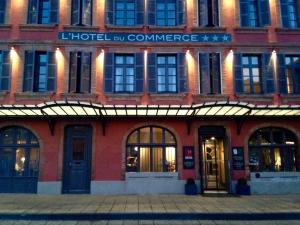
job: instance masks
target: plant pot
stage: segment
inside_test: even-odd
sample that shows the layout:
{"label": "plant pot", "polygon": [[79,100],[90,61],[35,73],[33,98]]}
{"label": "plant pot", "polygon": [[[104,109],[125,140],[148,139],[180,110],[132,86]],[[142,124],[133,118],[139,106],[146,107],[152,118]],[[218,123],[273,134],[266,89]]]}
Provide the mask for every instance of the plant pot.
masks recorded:
{"label": "plant pot", "polygon": [[251,195],[250,186],[248,185],[236,185],[236,193],[239,195]]}
{"label": "plant pot", "polygon": [[185,194],[188,195],[197,195],[197,188],[196,184],[185,184]]}

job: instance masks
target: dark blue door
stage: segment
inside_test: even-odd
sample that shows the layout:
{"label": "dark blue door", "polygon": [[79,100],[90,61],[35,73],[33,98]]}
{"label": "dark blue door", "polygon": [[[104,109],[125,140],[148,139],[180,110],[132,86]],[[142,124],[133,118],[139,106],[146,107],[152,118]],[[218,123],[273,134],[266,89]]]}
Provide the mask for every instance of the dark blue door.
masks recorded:
{"label": "dark blue door", "polygon": [[61,191],[64,193],[75,193],[79,194],[90,193],[91,169],[91,162],[92,128],[89,126],[81,126],[70,126],[66,127],[65,132],[64,160],[63,190]]}

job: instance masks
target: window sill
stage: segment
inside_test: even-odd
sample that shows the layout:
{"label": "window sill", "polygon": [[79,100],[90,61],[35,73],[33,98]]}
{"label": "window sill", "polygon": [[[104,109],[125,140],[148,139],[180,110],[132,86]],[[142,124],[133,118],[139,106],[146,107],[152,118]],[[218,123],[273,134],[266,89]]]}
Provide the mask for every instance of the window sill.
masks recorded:
{"label": "window sill", "polygon": [[275,28],[275,31],[280,34],[288,34],[286,33],[290,34],[288,33],[293,34],[300,34],[300,28]]}
{"label": "window sill", "polygon": [[236,33],[240,33],[244,34],[245,32],[245,34],[252,33],[256,33],[267,34],[268,32],[268,27],[236,27],[238,28],[234,28],[234,30]]}
{"label": "window sill", "polygon": [[273,97],[275,96],[268,94],[269,95],[261,94],[237,94],[235,95],[237,100],[239,101],[248,102],[265,102],[272,103],[273,101]]}
{"label": "window sill", "polygon": [[194,27],[193,26],[192,31],[200,32],[211,33],[223,33],[227,31],[228,30],[224,27],[220,27],[216,26],[214,27]]}
{"label": "window sill", "polygon": [[0,91],[0,100],[2,100],[7,96],[9,95],[9,92],[7,91]]}
{"label": "window sill", "polygon": [[95,32],[99,31],[99,26],[84,26],[68,25],[63,25],[63,29],[67,31],[88,31]]}
{"label": "window sill", "polygon": [[34,92],[18,92],[14,94],[16,100],[51,100],[51,96],[52,98],[55,94],[55,92],[48,92],[44,93]]}
{"label": "window sill", "polygon": [[106,98],[107,96],[108,101],[119,100],[134,100],[138,102],[140,101],[140,99],[143,95],[142,93],[140,94],[131,93],[133,94],[122,93],[124,94],[118,93],[114,93],[116,94],[105,94]]}
{"label": "window sill", "polygon": [[73,100],[84,101],[89,101],[93,100],[96,101],[98,97],[98,94],[92,93],[62,93],[61,92],[60,97],[68,100],[72,100],[75,101]]}
{"label": "window sill", "polygon": [[152,100],[156,101],[163,100],[174,100],[178,101],[183,100],[183,98],[187,96],[187,93],[162,93],[160,94],[158,93],[154,94],[150,94],[150,98],[151,96]]}
{"label": "window sill", "polygon": [[143,30],[145,26],[139,25],[141,26],[125,26],[109,25],[105,25],[106,29],[109,31],[126,31],[135,32],[139,32]]}
{"label": "window sill", "polygon": [[57,24],[51,24],[47,25],[43,24],[20,24],[19,27],[20,30],[23,31],[46,31],[50,32],[55,30],[57,28]]}
{"label": "window sill", "polygon": [[11,24],[0,24],[0,31],[2,30],[6,30],[4,31],[9,30],[13,27],[12,26]]}
{"label": "window sill", "polygon": [[177,32],[181,32],[185,30],[186,28],[186,26],[185,25],[181,26],[154,26],[150,25],[152,26],[148,26],[148,28],[152,33],[152,31],[157,32],[155,31],[159,32],[162,31],[166,31],[171,32],[169,31]]}
{"label": "window sill", "polygon": [[291,101],[300,101],[300,94],[280,94],[280,96],[283,102],[285,103]]}
{"label": "window sill", "polygon": [[178,172],[126,172],[125,176],[126,180],[129,179],[164,179],[174,179],[178,180],[179,179]]}
{"label": "window sill", "polygon": [[193,95],[193,102],[196,103],[203,102],[207,102],[224,101],[228,101],[229,97],[229,95],[217,94],[196,94],[198,95]]}

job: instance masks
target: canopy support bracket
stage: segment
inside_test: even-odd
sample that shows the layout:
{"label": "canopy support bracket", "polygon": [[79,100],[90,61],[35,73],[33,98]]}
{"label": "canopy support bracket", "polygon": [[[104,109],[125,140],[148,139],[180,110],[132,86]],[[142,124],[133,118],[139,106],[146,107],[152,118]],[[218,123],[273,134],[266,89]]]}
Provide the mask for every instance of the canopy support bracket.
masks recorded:
{"label": "canopy support bracket", "polygon": [[54,136],[55,132],[56,119],[52,118],[48,118],[48,124],[51,135],[52,136]]}

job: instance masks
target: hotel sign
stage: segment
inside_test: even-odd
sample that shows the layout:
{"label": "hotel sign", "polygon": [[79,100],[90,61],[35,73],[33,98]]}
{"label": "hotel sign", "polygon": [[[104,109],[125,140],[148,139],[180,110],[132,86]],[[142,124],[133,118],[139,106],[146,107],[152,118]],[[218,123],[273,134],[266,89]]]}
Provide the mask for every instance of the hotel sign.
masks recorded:
{"label": "hotel sign", "polygon": [[209,42],[216,43],[231,42],[231,35],[226,33],[203,33],[191,34],[169,33],[151,33],[147,34],[141,33],[107,33],[85,32],[59,32],[59,40],[72,41],[77,41],[110,42],[140,42],[157,43],[161,42],[168,43],[178,43],[176,42],[185,43],[205,43]]}

